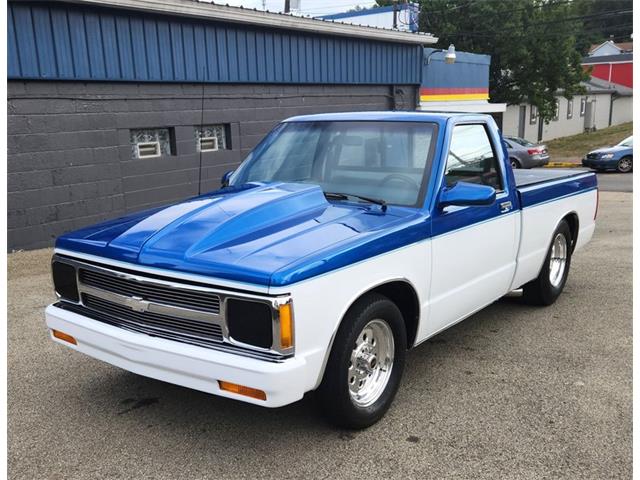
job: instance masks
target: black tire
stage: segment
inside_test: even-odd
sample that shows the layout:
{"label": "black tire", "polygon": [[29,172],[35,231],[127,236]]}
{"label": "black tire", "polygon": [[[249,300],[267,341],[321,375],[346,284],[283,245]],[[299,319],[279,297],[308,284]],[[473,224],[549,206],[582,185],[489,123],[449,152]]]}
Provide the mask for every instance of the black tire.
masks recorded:
{"label": "black tire", "polygon": [[632,158],[631,156],[625,156],[620,159],[616,167],[616,170],[621,173],[628,173],[632,172],[633,169]]}
{"label": "black tire", "polygon": [[512,158],[510,158],[510,162],[513,169],[518,169],[522,168],[522,166],[518,159]]}
{"label": "black tire", "polygon": [[[388,410],[398,389],[404,368],[407,346],[406,328],[402,315],[397,306],[383,295],[372,293],[364,296],[351,307],[345,316],[337,332],[321,384],[316,393],[319,406],[326,418],[332,423],[340,427],[352,429],[363,429],[376,423]],[[393,361],[386,385],[374,402],[368,406],[358,406],[350,393],[349,381],[349,370],[354,347],[364,328],[373,320],[383,320],[391,330],[394,344]]]}
{"label": "black tire", "polygon": [[[562,220],[556,229],[552,237],[550,246],[543,265],[539,275],[536,279],[528,283],[523,286],[523,298],[524,302],[532,305],[540,305],[545,306],[553,304],[562,292],[569,274],[573,244],[572,243],[571,231],[566,220]],[[558,235],[564,235],[566,244],[566,260],[562,276],[555,285],[551,281],[551,268],[550,263],[554,242]]]}

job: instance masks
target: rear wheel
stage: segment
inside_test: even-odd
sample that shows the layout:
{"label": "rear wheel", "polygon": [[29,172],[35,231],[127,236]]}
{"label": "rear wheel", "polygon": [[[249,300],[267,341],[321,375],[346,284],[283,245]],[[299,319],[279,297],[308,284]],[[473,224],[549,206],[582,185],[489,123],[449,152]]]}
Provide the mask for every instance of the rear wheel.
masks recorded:
{"label": "rear wheel", "polygon": [[565,285],[569,271],[571,259],[572,241],[570,228],[565,220],[562,220],[555,231],[544,264],[538,277],[534,280],[524,285],[523,290],[523,298],[526,303],[537,305],[550,305],[555,302],[561,293]]}
{"label": "rear wheel", "polygon": [[618,172],[623,173],[628,173],[632,171],[632,157],[628,156],[625,156],[619,160],[616,168]]}
{"label": "rear wheel", "polygon": [[510,158],[510,162],[513,169],[518,169],[522,168],[520,163],[517,159],[513,158]]}
{"label": "rear wheel", "polygon": [[359,429],[368,427],[375,423],[383,416],[390,406],[398,388],[404,367],[406,348],[406,331],[402,315],[396,305],[384,296],[377,294],[368,294],[354,304],[346,315],[337,333],[322,382],[317,392],[320,407],[327,418],[333,423],[341,427]]}

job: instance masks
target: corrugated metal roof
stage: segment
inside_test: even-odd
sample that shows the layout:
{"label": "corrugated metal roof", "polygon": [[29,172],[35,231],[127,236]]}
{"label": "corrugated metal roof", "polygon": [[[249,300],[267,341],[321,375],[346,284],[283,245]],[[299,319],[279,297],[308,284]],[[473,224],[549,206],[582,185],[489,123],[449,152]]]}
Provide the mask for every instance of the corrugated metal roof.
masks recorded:
{"label": "corrugated metal roof", "polygon": [[67,0],[74,3],[97,6],[101,6],[164,14],[223,21],[257,26],[270,27],[355,38],[364,38],[372,40],[423,45],[436,43],[438,38],[428,33],[412,33],[398,30],[354,25],[317,18],[296,16],[291,14],[287,14],[216,4],[212,2],[203,2],[195,0]]}
{"label": "corrugated metal roof", "polygon": [[8,78],[25,79],[232,83],[359,84],[420,84],[423,48],[419,45],[385,42],[359,38],[350,38],[277,28],[147,13],[60,2],[41,3],[20,1],[8,3]]}

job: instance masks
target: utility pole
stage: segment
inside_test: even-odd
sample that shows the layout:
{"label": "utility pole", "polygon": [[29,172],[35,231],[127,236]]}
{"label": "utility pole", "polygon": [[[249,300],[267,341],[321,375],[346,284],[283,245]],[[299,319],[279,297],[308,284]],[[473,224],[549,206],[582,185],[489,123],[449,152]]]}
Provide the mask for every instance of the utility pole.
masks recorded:
{"label": "utility pole", "polygon": [[393,3],[393,29],[397,29],[398,11],[398,5],[397,0],[394,0]]}
{"label": "utility pole", "polygon": [[284,7],[284,13],[290,13],[290,0],[285,0]]}

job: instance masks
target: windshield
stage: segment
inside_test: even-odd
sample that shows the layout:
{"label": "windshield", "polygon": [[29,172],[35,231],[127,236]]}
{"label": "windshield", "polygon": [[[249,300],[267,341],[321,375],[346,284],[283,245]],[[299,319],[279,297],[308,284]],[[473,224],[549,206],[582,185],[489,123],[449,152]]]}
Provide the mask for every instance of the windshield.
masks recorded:
{"label": "windshield", "polygon": [[517,143],[525,147],[531,147],[536,145],[525,139],[518,137],[505,137],[512,141]]}
{"label": "windshield", "polygon": [[278,125],[249,155],[230,179],[230,184],[237,186],[250,182],[269,182],[278,181],[317,184],[327,193],[337,193],[367,197],[398,205],[413,206],[417,204],[426,178],[425,172],[435,130],[435,124],[420,122],[390,122],[322,121],[318,122],[289,122]]}
{"label": "windshield", "polygon": [[629,137],[621,141],[618,145],[621,146],[628,147],[632,147],[632,136]]}

